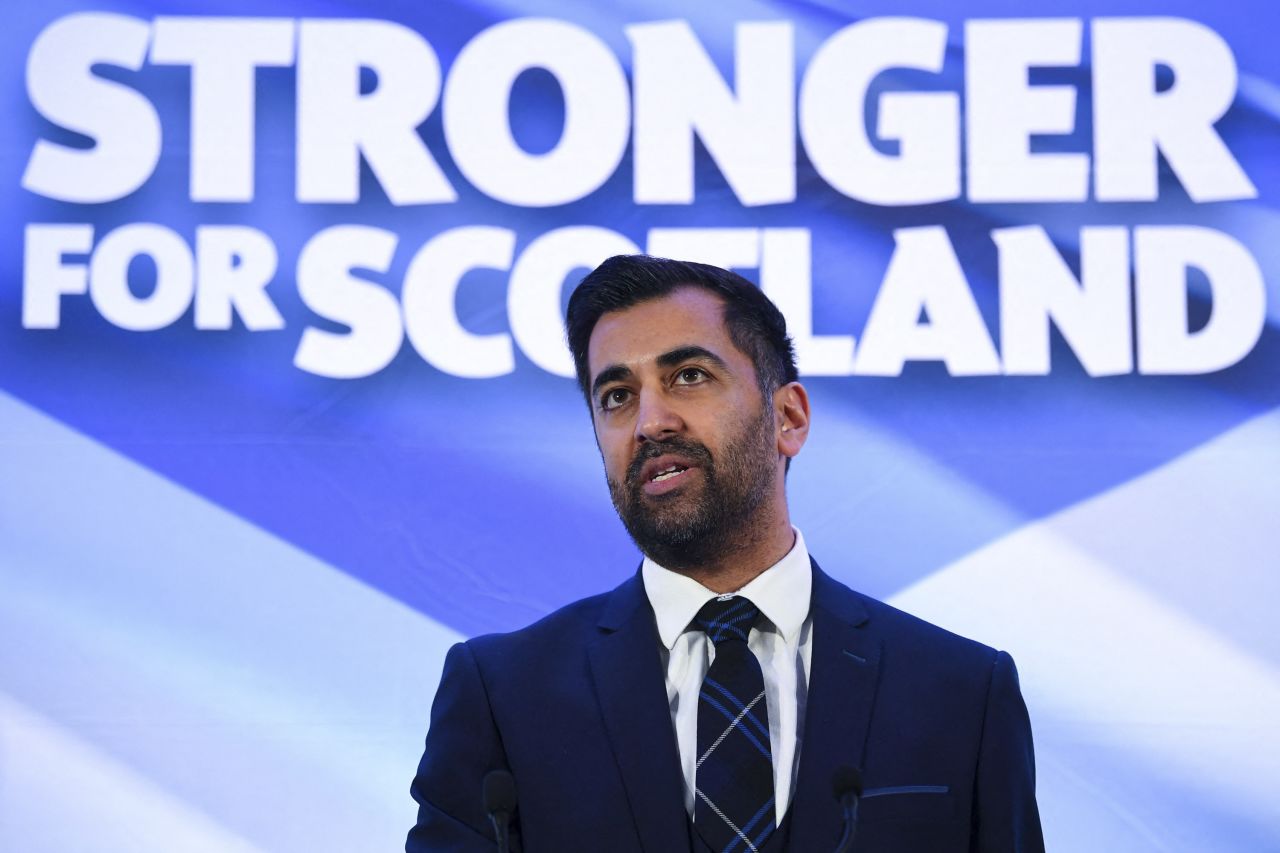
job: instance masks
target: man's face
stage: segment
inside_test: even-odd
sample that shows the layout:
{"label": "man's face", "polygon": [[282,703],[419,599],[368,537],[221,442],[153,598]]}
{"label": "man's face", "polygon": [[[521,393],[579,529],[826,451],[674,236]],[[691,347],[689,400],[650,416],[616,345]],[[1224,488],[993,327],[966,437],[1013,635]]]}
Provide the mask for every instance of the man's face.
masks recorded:
{"label": "man's face", "polygon": [[592,332],[588,348],[593,419],[612,500],[629,533],[643,552],[667,568],[680,569],[704,564],[708,558],[730,552],[752,525],[767,524],[772,501],[780,498],[782,472],[772,400],[763,400],[752,361],[733,345],[723,321],[723,301],[702,288],[687,287],[663,297],[603,315]]}

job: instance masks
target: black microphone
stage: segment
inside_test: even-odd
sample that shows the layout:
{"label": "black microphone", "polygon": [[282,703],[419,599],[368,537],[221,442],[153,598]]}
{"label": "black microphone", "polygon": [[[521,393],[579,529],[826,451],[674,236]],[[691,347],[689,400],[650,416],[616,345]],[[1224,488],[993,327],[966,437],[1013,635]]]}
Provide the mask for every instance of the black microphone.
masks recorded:
{"label": "black microphone", "polygon": [[504,769],[491,770],[484,778],[482,791],[483,805],[494,828],[499,853],[509,853],[509,822],[516,807],[517,795],[513,774]]}
{"label": "black microphone", "polygon": [[861,774],[857,767],[843,764],[834,771],[832,782],[834,795],[841,805],[843,814],[844,827],[842,836],[834,853],[851,853],[858,817],[858,808],[862,790]]}

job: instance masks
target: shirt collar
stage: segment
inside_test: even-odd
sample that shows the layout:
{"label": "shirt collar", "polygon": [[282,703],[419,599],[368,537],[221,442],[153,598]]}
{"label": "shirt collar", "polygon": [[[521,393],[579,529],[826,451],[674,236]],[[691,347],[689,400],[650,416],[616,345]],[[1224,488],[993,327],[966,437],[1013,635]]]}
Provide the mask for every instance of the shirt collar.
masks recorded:
{"label": "shirt collar", "polygon": [[[794,641],[809,611],[812,582],[812,574],[808,552],[799,529],[792,528],[796,538],[792,549],[777,563],[735,592],[750,599],[773,625],[788,643]],[[704,604],[718,595],[693,579],[665,568],[645,556],[641,572],[646,593],[655,614],[659,636],[665,647],[671,649]]]}

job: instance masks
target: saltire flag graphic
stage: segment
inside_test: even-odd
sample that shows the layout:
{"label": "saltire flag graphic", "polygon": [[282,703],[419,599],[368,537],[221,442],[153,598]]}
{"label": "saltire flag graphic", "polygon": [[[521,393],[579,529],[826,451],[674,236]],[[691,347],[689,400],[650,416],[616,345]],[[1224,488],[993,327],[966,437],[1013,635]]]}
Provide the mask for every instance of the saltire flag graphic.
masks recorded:
{"label": "saltire flag graphic", "polygon": [[[1280,696],[1276,522],[1280,505],[1279,66],[1270,38],[1280,21],[1270,3],[1139,3],[1123,17],[1096,0],[1042,4],[1031,18],[1004,3],[759,3],[745,9],[578,3],[55,3],[6,9],[0,279],[0,848],[27,851],[396,850],[414,817],[408,792],[445,650],[463,637],[518,627],[634,572],[638,557],[610,508],[590,427],[556,324],[569,285],[606,253],[662,249],[735,267],[780,300],[798,337],[815,413],[813,436],[788,477],[792,516],[824,568],[846,584],[1015,655],[1036,734],[1040,804],[1050,850],[1280,850]],[[1150,150],[1125,153],[1107,133],[1119,121],[1150,120]],[[488,148],[462,144],[492,125]]]}

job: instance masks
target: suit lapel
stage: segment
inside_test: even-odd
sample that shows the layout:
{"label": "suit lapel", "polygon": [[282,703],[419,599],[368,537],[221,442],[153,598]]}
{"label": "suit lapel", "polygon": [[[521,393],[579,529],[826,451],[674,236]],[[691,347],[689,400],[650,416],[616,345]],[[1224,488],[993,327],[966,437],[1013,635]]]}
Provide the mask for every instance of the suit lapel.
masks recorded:
{"label": "suit lapel", "polygon": [[875,699],[880,663],[880,641],[865,627],[869,617],[859,597],[824,574],[814,562],[813,591],[811,608],[813,639],[810,677],[797,782],[792,801],[791,849],[820,851],[833,848],[844,827],[840,807],[831,786],[836,770],[844,764],[862,769],[865,746]]}
{"label": "suit lapel", "polygon": [[599,623],[602,634],[588,649],[591,669],[604,722],[625,787],[643,850],[653,853],[677,853],[689,850],[687,819],[682,793],[683,785],[675,735],[666,701],[665,683],[658,652],[658,635],[641,580],[638,574],[611,593]]}

